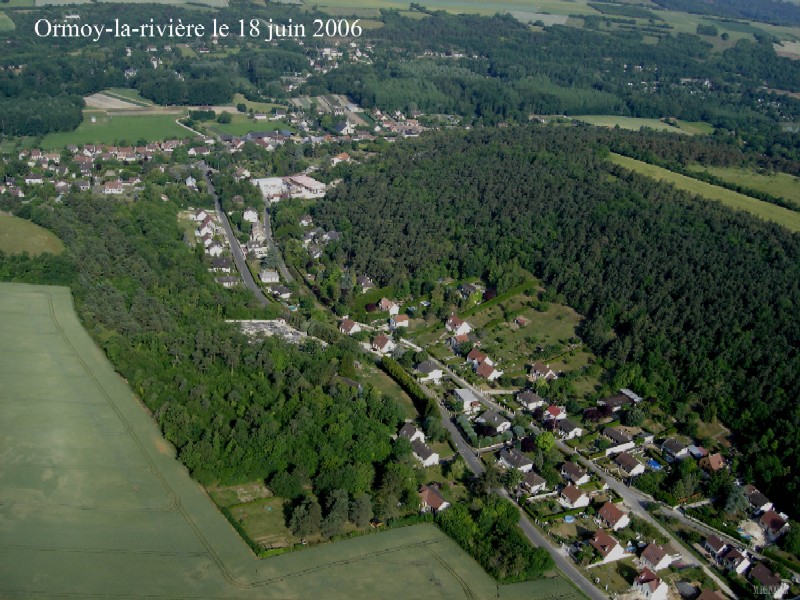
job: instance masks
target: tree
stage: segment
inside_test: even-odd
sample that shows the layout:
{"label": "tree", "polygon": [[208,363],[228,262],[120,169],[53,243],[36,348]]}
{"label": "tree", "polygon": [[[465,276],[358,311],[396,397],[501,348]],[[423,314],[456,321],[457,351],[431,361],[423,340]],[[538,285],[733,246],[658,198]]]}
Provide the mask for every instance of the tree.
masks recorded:
{"label": "tree", "polygon": [[337,489],[332,492],[327,501],[327,505],[328,513],[321,523],[321,532],[323,536],[330,537],[341,532],[349,517],[349,500],[347,492],[341,489]]}
{"label": "tree", "polygon": [[223,111],[216,119],[218,123],[223,124],[227,124],[231,123],[232,119],[232,115],[228,112],[227,111]]}
{"label": "tree", "polygon": [[549,452],[555,445],[555,436],[550,432],[545,431],[536,437],[536,445],[538,449],[545,453]]}
{"label": "tree", "polygon": [[241,113],[245,113],[247,112],[247,108],[245,104],[243,103],[237,103],[236,107],[237,111]]}
{"label": "tree", "polygon": [[645,419],[645,413],[639,406],[633,405],[623,413],[623,421],[625,425],[635,427],[641,426]]}
{"label": "tree", "polygon": [[293,510],[290,518],[289,527],[293,534],[298,537],[305,538],[319,533],[322,519],[322,510],[315,496],[310,496]]}
{"label": "tree", "polygon": [[368,526],[373,517],[373,511],[371,498],[368,494],[362,493],[357,496],[351,501],[349,515],[349,519],[359,528],[363,528]]}

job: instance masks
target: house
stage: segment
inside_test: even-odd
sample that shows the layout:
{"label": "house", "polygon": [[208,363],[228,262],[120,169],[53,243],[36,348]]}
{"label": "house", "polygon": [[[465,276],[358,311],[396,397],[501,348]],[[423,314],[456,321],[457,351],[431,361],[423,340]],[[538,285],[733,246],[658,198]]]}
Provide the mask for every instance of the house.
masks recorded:
{"label": "house", "polygon": [[558,375],[551,369],[549,364],[545,364],[540,362],[535,362],[531,368],[529,376],[531,380],[536,381],[540,380],[550,381],[558,378]]}
{"label": "house", "polygon": [[344,318],[340,324],[339,328],[340,332],[349,335],[362,331],[360,324],[348,318]]}
{"label": "house", "polygon": [[469,334],[472,330],[471,325],[455,315],[451,315],[446,321],[445,326],[447,331],[452,333],[457,336]]}
{"label": "house", "polygon": [[318,198],[324,196],[326,188],[325,184],[305,175],[298,174],[284,178],[290,189],[290,196],[294,197],[311,198]]}
{"label": "house", "polygon": [[723,595],[715,591],[706,588],[702,590],[700,594],[695,600],[726,600]]}
{"label": "house", "polygon": [[238,277],[232,276],[222,276],[217,278],[216,276],[215,281],[221,285],[226,288],[231,288],[235,287],[239,284],[240,280]]}
{"label": "house", "polygon": [[29,185],[36,184],[43,184],[44,180],[42,175],[36,174],[29,174],[25,176],[24,182]]}
{"label": "house", "polygon": [[408,327],[410,321],[408,315],[398,315],[391,316],[389,323],[390,329],[404,328]]}
{"label": "house", "polygon": [[378,304],[379,311],[388,312],[390,316],[393,316],[399,314],[399,306],[392,301],[384,297],[380,301]]}
{"label": "house", "polygon": [[383,334],[380,334],[374,338],[371,345],[372,349],[382,354],[387,354],[392,352],[396,348],[396,344],[392,339],[387,336]]}
{"label": "house", "polygon": [[715,453],[702,458],[699,460],[698,464],[700,468],[709,473],[714,473],[724,468],[725,464],[725,460],[720,453]]}
{"label": "house", "polygon": [[567,415],[565,409],[554,405],[550,405],[545,409],[543,417],[543,421],[557,420],[566,419]]}
{"label": "house", "polygon": [[618,508],[617,504],[610,502],[606,502],[600,509],[597,514],[602,523],[613,530],[616,531],[625,527],[630,523],[629,515]]}
{"label": "house", "polygon": [[[375,287],[373,281],[369,277],[363,276],[359,276],[356,280],[356,284],[361,288],[361,292],[365,293]],[[309,225],[311,224],[311,217],[308,217]]]}
{"label": "house", "polygon": [[570,440],[581,436],[584,432],[580,426],[570,419],[563,419],[558,421],[557,420],[556,430],[564,440]]}
{"label": "house", "polygon": [[709,452],[703,447],[692,444],[687,447],[688,454],[697,461],[709,455]]}
{"label": "house", "polygon": [[598,529],[590,543],[596,549],[600,555],[603,563],[613,562],[622,558],[626,555],[624,549],[618,541],[602,529]]}
{"label": "house", "polygon": [[103,188],[102,193],[108,195],[118,195],[123,193],[123,186],[121,181],[109,181],[104,184]]}
{"label": "house", "polygon": [[773,573],[762,563],[757,563],[750,571],[749,576],[751,580],[757,588],[757,593],[760,592],[764,595],[768,595],[777,600],[781,599],[785,595],[789,588],[787,583],[783,582],[777,573]]}
{"label": "house", "polygon": [[189,188],[193,190],[197,190],[196,180],[194,177],[190,176],[185,179],[185,185]]}
{"label": "house", "polygon": [[431,381],[437,385],[440,383],[443,376],[443,371],[432,360],[428,360],[417,365],[416,369],[419,374],[420,381]]}
{"label": "house", "polygon": [[747,485],[744,490],[745,496],[746,496],[751,507],[755,512],[759,513],[771,510],[773,508],[773,504],[766,496],[751,485]]}
{"label": "house", "polygon": [[230,260],[226,258],[215,258],[212,262],[212,267],[208,270],[215,272],[230,273],[232,270],[232,265]]}
{"label": "house", "polygon": [[704,547],[715,559],[719,559],[729,547],[723,540],[714,535],[709,535],[704,542]]}
{"label": "house", "polygon": [[779,514],[773,510],[768,510],[760,517],[760,524],[765,533],[767,540],[772,542],[778,539],[788,528],[788,526],[785,515]]}
{"label": "house", "polygon": [[632,439],[629,435],[618,429],[613,427],[607,427],[603,429],[602,434],[611,441],[617,446],[628,444],[632,442]]}
{"label": "house", "polygon": [[640,557],[640,561],[643,566],[656,572],[665,568],[681,557],[675,554],[674,550],[668,546],[662,546],[652,542],[645,548]]}
{"label": "house", "polygon": [[201,209],[196,211],[192,217],[192,221],[193,220],[201,223],[207,220],[210,216],[205,210]]}
{"label": "house", "polygon": [[476,393],[469,389],[457,389],[453,391],[456,402],[460,405],[463,412],[469,414],[473,414],[479,412],[482,406],[481,399]]}
{"label": "house", "polygon": [[248,208],[244,211],[242,219],[250,223],[255,223],[259,221],[259,214],[254,208]]}
{"label": "house", "polygon": [[462,292],[462,296],[466,299],[475,294],[483,292],[483,288],[473,283],[468,283],[460,286],[460,291]]}
{"label": "house", "polygon": [[472,367],[476,369],[485,362],[488,362],[489,365],[494,365],[493,361],[488,357],[488,355],[482,352],[477,348],[473,348],[468,354],[466,358],[468,362],[472,363]]}
{"label": "house", "polygon": [[672,462],[676,460],[681,460],[689,455],[687,446],[673,438],[669,438],[662,444],[662,451],[668,462]]}
{"label": "house", "polygon": [[309,215],[303,215],[300,220],[299,224],[303,227],[308,227],[312,225],[313,225],[313,220],[311,216]]}
{"label": "house", "polygon": [[666,583],[658,578],[653,572],[646,568],[634,579],[632,589],[640,594],[646,600],[667,600],[668,588]]}
{"label": "house", "polygon": [[223,246],[217,242],[213,242],[212,244],[207,247],[206,252],[209,255],[213,257],[220,257],[223,252]]}
{"label": "house", "polygon": [[330,159],[332,167],[342,162],[349,162],[350,158],[349,154],[345,152],[341,152],[343,153],[338,154]]}
{"label": "house", "polygon": [[511,422],[506,419],[493,410],[487,410],[476,419],[476,423],[481,423],[485,425],[493,431],[492,435],[498,435],[511,429]]}
{"label": "house", "polygon": [[413,456],[424,466],[427,467],[435,465],[439,463],[439,455],[428,447],[425,443],[416,440],[411,443]]}
{"label": "house", "polygon": [[562,465],[561,472],[562,477],[576,485],[582,485],[588,483],[590,480],[590,476],[575,463],[569,460]]}
{"label": "house", "polygon": [[532,391],[527,390],[517,394],[517,400],[520,405],[527,410],[532,411],[539,407],[543,406],[546,402],[539,395]]}
{"label": "house", "polygon": [[449,507],[450,503],[445,500],[437,488],[430,486],[424,485],[419,488],[418,493],[420,500],[420,510],[424,513],[432,510],[434,513],[442,511]]}
{"label": "house", "polygon": [[525,474],[521,486],[528,494],[534,495],[546,490],[547,486],[546,480],[536,473],[532,471],[530,471]]}
{"label": "house", "polygon": [[737,574],[742,575],[750,567],[751,563],[747,556],[736,548],[730,548],[722,556],[720,560],[723,567],[727,570],[736,572]]}
{"label": "house", "polygon": [[270,288],[273,295],[278,298],[284,300],[289,300],[291,297],[291,289],[285,286],[281,285],[277,285]]}
{"label": "house", "polygon": [[618,412],[622,407],[633,403],[633,399],[624,394],[621,393],[616,395],[604,398],[597,401],[597,406],[606,406],[610,408],[612,412]]}
{"label": "house", "polygon": [[495,380],[502,376],[503,372],[496,369],[488,362],[485,361],[481,364],[480,364],[476,370],[477,375],[491,381]]}
{"label": "house", "polygon": [[275,270],[268,269],[264,269],[260,271],[259,278],[262,283],[279,283],[280,279],[279,273]]}
{"label": "house", "polygon": [[532,461],[518,450],[514,448],[500,450],[498,464],[504,468],[513,468],[525,473],[531,472],[533,465]]}
{"label": "house", "polygon": [[559,499],[559,501],[565,508],[570,509],[580,508],[588,506],[590,501],[589,496],[578,488],[571,484],[562,489]]}
{"label": "house", "polygon": [[640,475],[645,472],[645,466],[641,463],[632,455],[626,452],[621,452],[615,456],[614,461],[623,473],[628,477],[632,477]]}
{"label": "house", "polygon": [[399,437],[404,437],[411,442],[418,441],[425,444],[425,437],[424,433],[411,423],[405,423],[398,433]]}

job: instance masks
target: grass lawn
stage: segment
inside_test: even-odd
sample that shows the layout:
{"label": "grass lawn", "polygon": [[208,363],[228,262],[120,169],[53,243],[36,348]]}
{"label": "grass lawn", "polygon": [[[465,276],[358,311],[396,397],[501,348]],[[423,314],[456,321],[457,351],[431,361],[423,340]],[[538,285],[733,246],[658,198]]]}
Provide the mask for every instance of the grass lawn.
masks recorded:
{"label": "grass lawn", "polygon": [[156,106],[153,102],[142,97],[138,90],[127,88],[111,88],[100,92],[111,97],[127,101],[134,104],[144,107],[149,107]]}
{"label": "grass lawn", "polygon": [[573,118],[593,125],[612,128],[618,126],[623,129],[633,130],[637,131],[644,127],[662,131],[668,131],[693,135],[696,134],[709,134],[713,132],[713,126],[704,122],[694,122],[678,121],[678,127],[672,126],[658,119],[652,118],[641,118],[607,115],[586,115],[571,117]]}
{"label": "grass lawn", "polygon": [[242,93],[236,93],[233,98],[231,105],[232,109],[232,113],[236,111],[236,104],[243,103],[247,106],[248,110],[251,108],[255,111],[260,111],[266,113],[271,113],[274,108],[285,108],[285,105],[263,102],[257,102],[246,99]]}
{"label": "grass lawn", "polygon": [[15,25],[12,19],[2,12],[0,12],[0,32],[11,31],[15,29]]}
{"label": "grass lawn", "polygon": [[361,373],[361,378],[362,382],[370,384],[383,394],[397,401],[403,409],[406,419],[418,419],[419,415],[410,397],[406,392],[401,389],[397,383],[377,367],[371,364],[365,364]]}
{"label": "grass lawn", "polygon": [[730,190],[716,186],[640,161],[612,153],[611,160],[617,164],[652,178],[670,183],[683,190],[711,200],[719,201],[730,208],[747,212],[755,216],[781,225],[793,232],[800,232],[800,213],[746,196]]}
{"label": "grass lawn", "polygon": [[784,173],[763,174],[751,169],[728,167],[708,167],[696,165],[689,168],[694,171],[707,172],[728,182],[747,188],[767,193],[784,199],[792,203],[800,210],[800,178]]}
{"label": "grass lawn", "polygon": [[586,575],[592,582],[597,578],[601,579],[598,585],[602,590],[606,588],[609,593],[621,594],[630,590],[634,578],[638,575],[638,571],[634,565],[634,558],[630,557],[625,559],[583,570]]}
{"label": "grass lawn", "polygon": [[0,214],[0,250],[10,254],[19,254],[26,252],[33,256],[45,253],[58,254],[64,250],[64,246],[60,239],[51,232],[27,220],[4,214]]}
{"label": "grass lawn", "polygon": [[205,127],[219,134],[226,134],[236,136],[243,136],[251,132],[257,132],[283,130],[288,130],[293,131],[293,128],[283,121],[271,121],[267,120],[259,121],[255,121],[240,113],[236,113],[234,107],[232,114],[232,121],[228,124],[221,124],[214,121],[204,123]]}
{"label": "grass lawn", "polygon": [[[113,116],[102,111],[84,111],[84,120],[75,131],[52,133],[45,136],[42,142],[42,147],[49,149],[58,148],[73,144],[77,145],[95,143],[102,143],[111,144],[125,141],[132,144],[140,140],[152,141],[190,137],[192,132],[175,123],[177,115],[159,115]],[[96,123],[91,123],[91,116],[96,116]]]}
{"label": "grass lawn", "polygon": [[[0,283],[0,319],[4,324],[0,344],[0,421],[3,425],[0,440],[0,516],[4,542],[0,547],[0,597],[204,598],[259,599],[313,598],[323,594],[332,600],[359,598],[406,599],[411,589],[432,591],[426,597],[472,600],[485,598],[578,600],[582,597],[562,577],[511,586],[500,586],[451,540],[432,524],[406,527],[257,560],[196,482],[174,458],[174,449],[164,440],[152,418],[85,331],[74,312],[70,291],[64,287]],[[234,519],[242,509],[242,525],[263,531],[280,532],[277,499],[252,498],[246,510],[233,505]],[[228,502],[240,499],[242,490],[224,491],[219,496]]]}

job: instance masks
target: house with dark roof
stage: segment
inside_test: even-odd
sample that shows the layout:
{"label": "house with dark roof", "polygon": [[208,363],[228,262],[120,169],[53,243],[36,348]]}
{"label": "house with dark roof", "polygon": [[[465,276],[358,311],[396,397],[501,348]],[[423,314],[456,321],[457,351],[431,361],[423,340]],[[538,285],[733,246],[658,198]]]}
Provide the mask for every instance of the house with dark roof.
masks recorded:
{"label": "house with dark roof", "polygon": [[631,522],[629,516],[619,508],[617,504],[612,502],[606,502],[600,509],[597,514],[598,517],[603,524],[615,531],[616,531],[625,527]]}
{"label": "house with dark roof", "polygon": [[710,535],[705,539],[704,544],[705,549],[716,559],[720,558],[728,548],[728,544],[715,535]]}
{"label": "house with dark roof", "polygon": [[413,456],[424,466],[427,467],[435,465],[439,463],[439,455],[430,448],[424,443],[418,440],[411,442]]}
{"label": "house with dark roof", "polygon": [[664,546],[657,544],[654,542],[647,546],[640,556],[640,563],[645,567],[650,569],[655,572],[666,568],[681,557],[668,545]]}
{"label": "house with dark roof", "polygon": [[759,521],[762,528],[768,541],[773,542],[776,540],[788,530],[788,524],[785,515],[779,514],[773,510],[767,510],[761,517]]}
{"label": "house with dark roof", "polygon": [[603,563],[612,562],[626,557],[625,551],[621,544],[614,538],[602,529],[598,529],[590,543],[596,549],[600,555]]}
{"label": "house with dark roof", "polygon": [[706,588],[702,590],[700,594],[695,600],[726,600],[726,598],[721,594],[715,591]]}
{"label": "house with dark roof", "polygon": [[749,567],[751,563],[746,554],[735,548],[730,548],[724,552],[720,559],[720,563],[726,570],[735,572],[741,576]]}
{"label": "house with dark roof", "polygon": [[605,450],[606,457],[617,453],[632,449],[636,446],[632,439],[628,434],[617,428],[613,427],[607,427],[603,429],[602,433],[605,438],[611,441],[612,445]]}
{"label": "house with dark roof", "polygon": [[532,471],[528,471],[525,476],[520,486],[529,494],[534,495],[546,490],[547,486],[546,480],[536,473]]}
{"label": "house with dark roof", "polygon": [[347,335],[351,335],[355,333],[360,332],[362,329],[360,324],[348,318],[342,320],[339,328],[340,332]]}
{"label": "house with dark roof", "polygon": [[420,501],[420,511],[424,513],[431,511],[435,513],[446,509],[451,505],[444,498],[436,487],[427,485],[424,485],[419,488],[418,493]]}
{"label": "house with dark roof", "polygon": [[476,422],[484,425],[493,432],[492,435],[498,435],[511,429],[511,422],[506,419],[493,410],[487,410],[476,419]]}
{"label": "house with dark roof", "polygon": [[714,454],[711,454],[702,458],[698,462],[698,466],[705,471],[709,473],[717,472],[725,467],[725,460],[719,452]]}
{"label": "house with dark roof", "polygon": [[651,570],[644,568],[633,581],[632,589],[637,592],[646,600],[667,600],[668,588],[667,584],[655,575]]}
{"label": "house with dark roof", "polygon": [[532,461],[525,456],[522,452],[514,448],[500,450],[498,464],[505,468],[512,468],[517,469],[524,473],[529,473],[533,467]]}
{"label": "house with dark roof", "polygon": [[398,433],[398,436],[403,437],[409,440],[410,442],[419,441],[423,443],[425,442],[425,436],[423,432],[411,423],[405,423]]}
{"label": "house with dark roof", "polygon": [[782,581],[780,577],[777,573],[773,573],[762,563],[758,563],[750,570],[749,577],[761,595],[767,595],[777,600],[780,600],[785,595],[789,588],[788,584]]}
{"label": "house with dark roof", "polygon": [[751,485],[745,485],[744,492],[752,509],[758,513],[769,511],[773,508],[773,503],[762,493],[753,486]]}
{"label": "house with dark roof", "polygon": [[670,462],[688,457],[689,454],[687,446],[676,439],[670,438],[663,443],[661,450],[668,462]]}
{"label": "house with dark roof", "polygon": [[634,403],[631,398],[624,394],[618,394],[610,397],[603,398],[597,401],[597,406],[606,406],[610,408],[612,412],[617,412],[624,406],[629,405]]}
{"label": "house with dark roof", "polygon": [[472,330],[470,324],[455,315],[451,315],[446,321],[445,326],[447,331],[452,333],[457,336],[460,335],[468,335]]}
{"label": "house with dark roof", "polygon": [[549,367],[551,365],[540,362],[535,362],[530,370],[529,377],[532,381],[544,380],[545,381],[550,381],[558,378],[558,374]]}
{"label": "house with dark roof", "polygon": [[387,336],[383,334],[380,334],[374,338],[371,345],[372,349],[382,354],[387,354],[391,352],[396,348],[396,344],[392,339]]}
{"label": "house with dark roof", "polygon": [[440,383],[443,376],[443,370],[437,366],[437,364],[431,360],[427,360],[417,365],[416,369],[419,375],[420,381],[431,381],[436,384]]}
{"label": "house with dark roof", "polygon": [[571,484],[562,489],[559,499],[559,501],[566,509],[572,509],[585,507],[589,505],[590,499],[588,495],[578,488]]}
{"label": "house with dark roof", "polygon": [[590,481],[590,476],[575,463],[571,461],[567,461],[562,465],[561,472],[562,477],[576,485],[582,485]]}
{"label": "house with dark roof", "polygon": [[531,411],[544,405],[545,403],[544,399],[536,393],[530,390],[525,390],[525,391],[518,393],[516,398],[519,404],[524,408]]}
{"label": "house with dark roof", "polygon": [[615,456],[614,461],[617,466],[618,466],[625,476],[630,477],[638,476],[644,473],[645,469],[644,465],[637,460],[634,456],[626,452],[621,452]]}
{"label": "house with dark roof", "polygon": [[583,435],[584,431],[577,423],[569,419],[558,420],[556,427],[556,431],[562,439],[567,440],[574,439]]}

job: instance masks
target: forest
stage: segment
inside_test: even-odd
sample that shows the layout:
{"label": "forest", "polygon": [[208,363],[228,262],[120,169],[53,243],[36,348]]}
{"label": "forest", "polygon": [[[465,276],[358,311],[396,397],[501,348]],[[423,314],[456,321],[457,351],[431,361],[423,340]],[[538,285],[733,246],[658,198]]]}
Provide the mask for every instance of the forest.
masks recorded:
{"label": "forest", "polygon": [[[581,336],[615,374],[615,383],[655,398],[688,436],[696,434],[699,421],[718,417],[732,429],[746,478],[756,481],[779,505],[791,507],[800,489],[800,351],[800,324],[796,318],[800,297],[800,236],[641,176],[614,167],[606,160],[610,134],[591,129],[548,126],[520,126],[438,134],[397,143],[388,151],[354,171],[311,212],[316,224],[343,232],[339,245],[328,245],[328,258],[375,279],[377,284],[409,289],[413,295],[433,286],[439,278],[485,277],[501,265],[519,265],[541,278],[585,317]],[[624,142],[633,146],[637,136],[631,134]],[[658,138],[645,138],[644,147]]]}
{"label": "forest", "polygon": [[666,9],[705,15],[712,15],[737,19],[755,20],[778,25],[800,25],[800,8],[796,4],[786,0],[726,0],[722,2],[709,2],[705,0],[653,0],[656,4]]}

